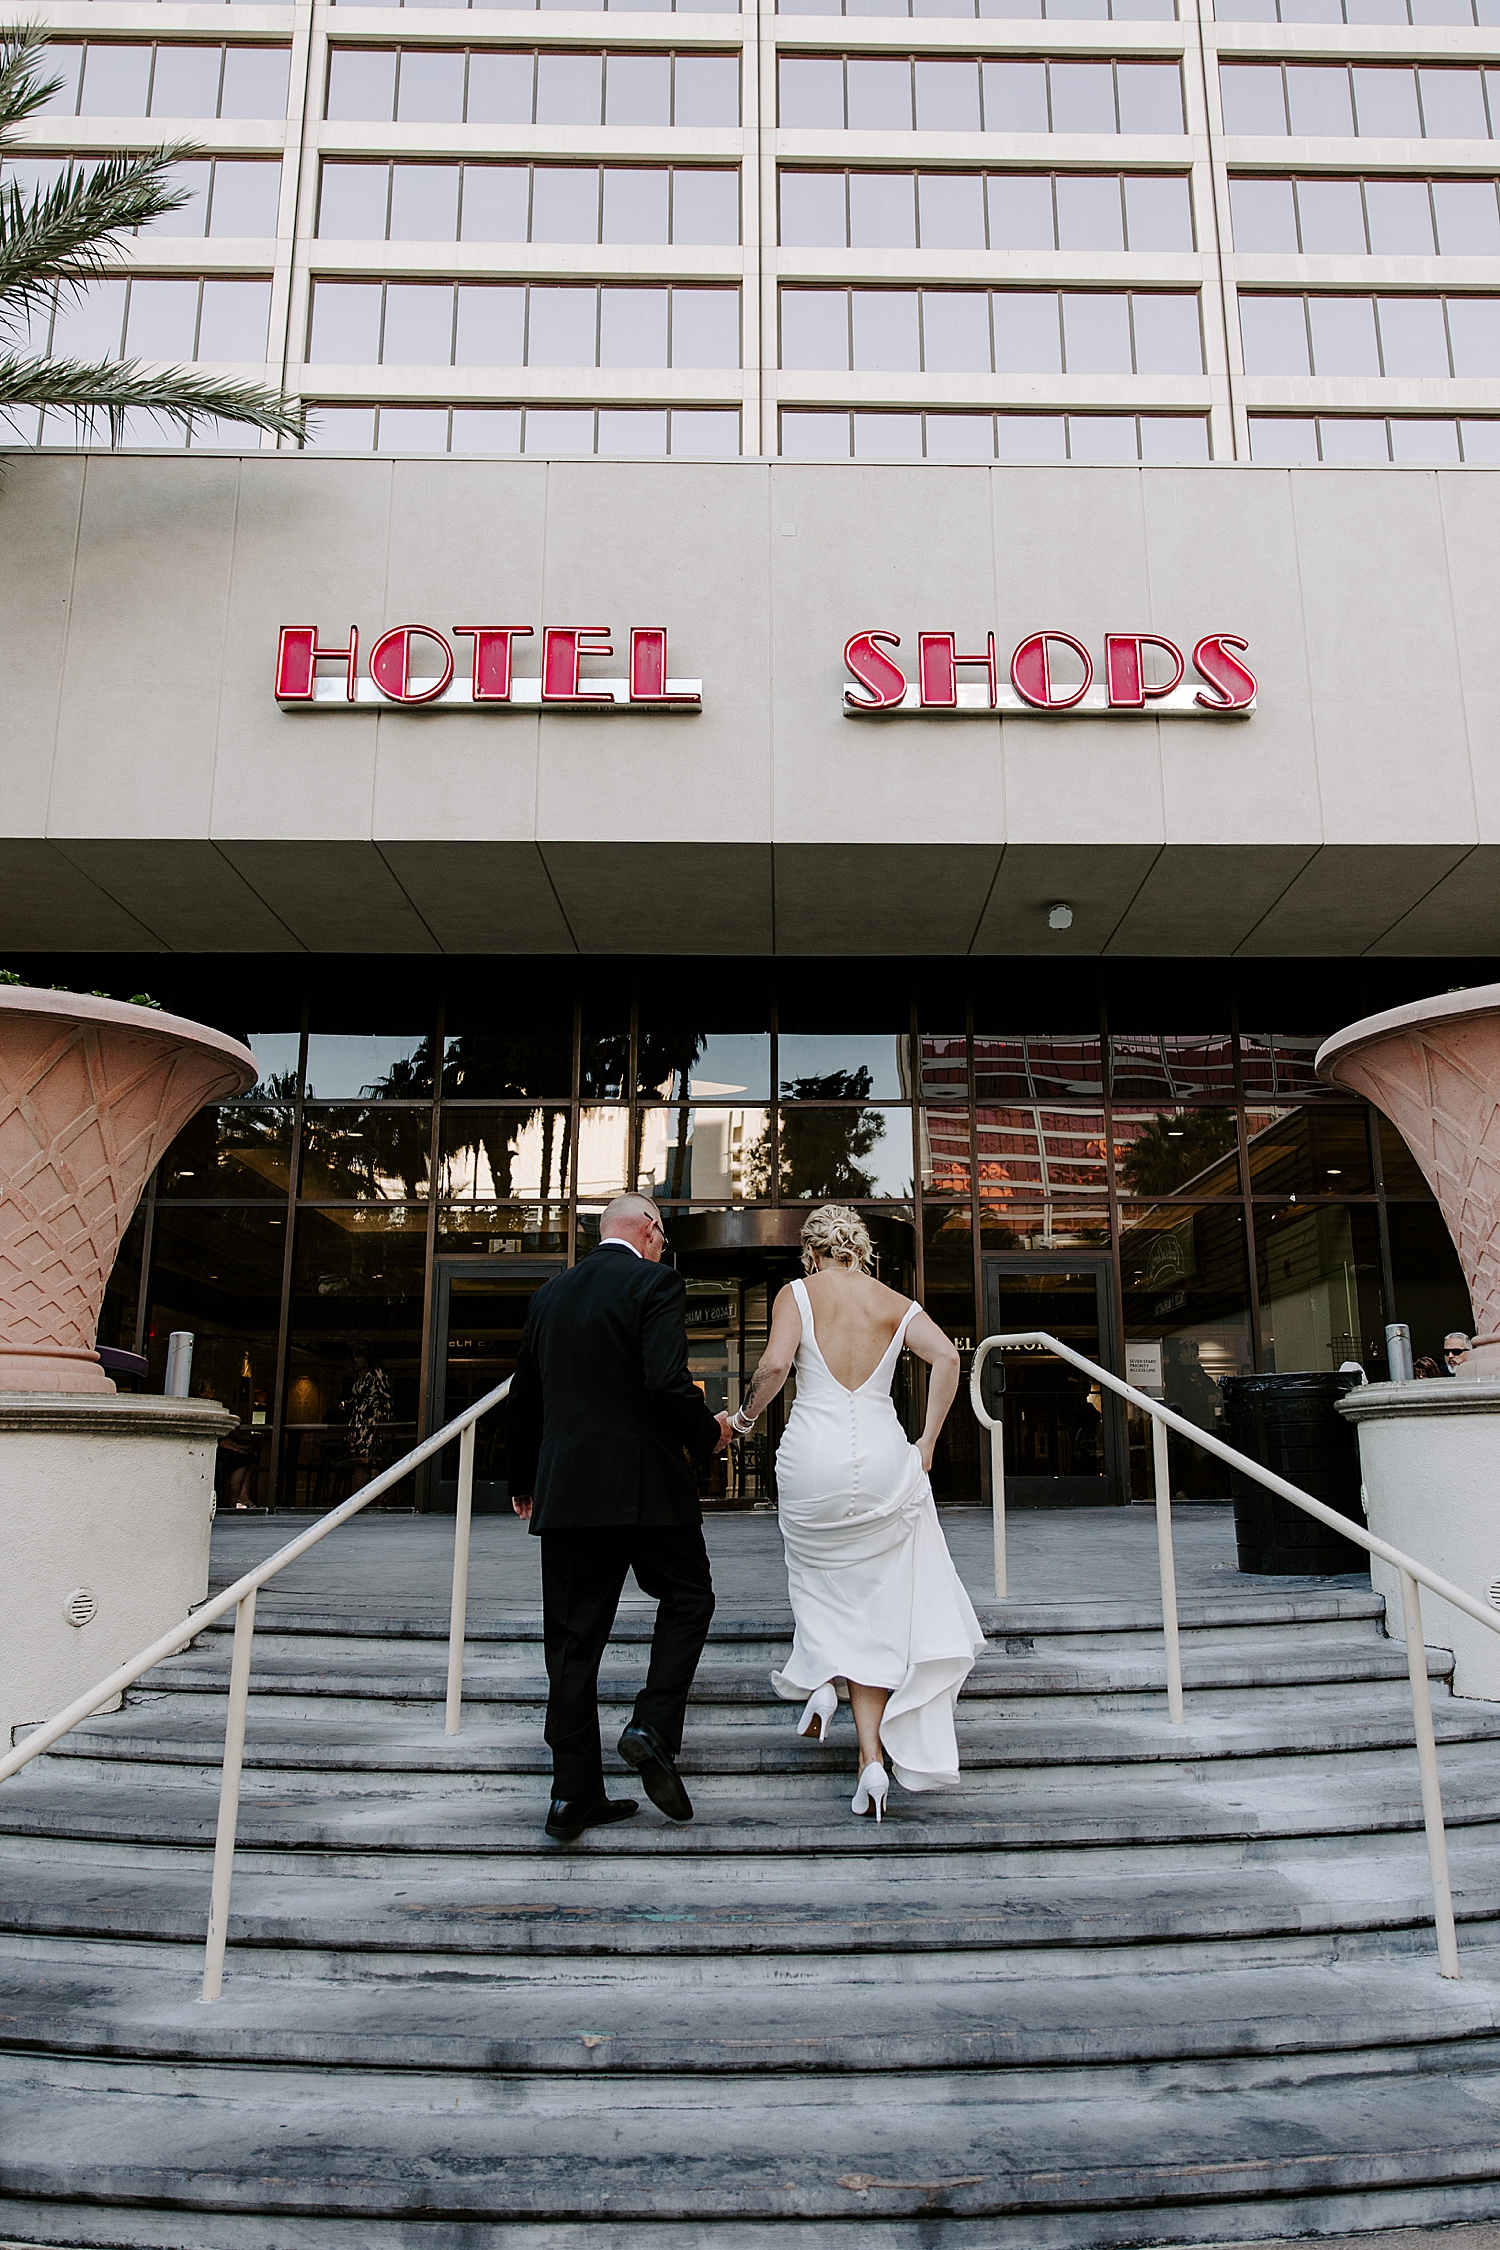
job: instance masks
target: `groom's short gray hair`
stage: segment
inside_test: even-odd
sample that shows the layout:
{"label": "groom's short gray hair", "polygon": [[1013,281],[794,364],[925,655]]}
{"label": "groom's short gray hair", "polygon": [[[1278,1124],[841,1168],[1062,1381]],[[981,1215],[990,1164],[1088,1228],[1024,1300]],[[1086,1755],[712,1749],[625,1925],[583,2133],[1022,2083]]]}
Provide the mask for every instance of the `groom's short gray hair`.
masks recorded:
{"label": "groom's short gray hair", "polygon": [[602,1240],[615,1223],[653,1216],[660,1224],[660,1215],[652,1198],[641,1193],[627,1192],[613,1198],[604,1209],[600,1222],[600,1232]]}

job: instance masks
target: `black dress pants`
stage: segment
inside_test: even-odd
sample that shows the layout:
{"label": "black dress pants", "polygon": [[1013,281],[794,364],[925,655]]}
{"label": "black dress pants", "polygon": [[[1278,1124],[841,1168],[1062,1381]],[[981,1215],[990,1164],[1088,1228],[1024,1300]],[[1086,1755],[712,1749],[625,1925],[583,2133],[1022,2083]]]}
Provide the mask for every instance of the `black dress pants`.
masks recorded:
{"label": "black dress pants", "polygon": [[554,1797],[592,1801],[605,1793],[597,1702],[598,1673],[628,1571],[633,1569],[642,1591],[658,1602],[647,1680],[634,1705],[633,1722],[653,1726],[674,1756],[680,1751],[687,1699],[715,1607],[709,1562],[700,1525],[543,1531],[541,1535],[544,1640],[549,1689],[545,1737],[553,1752]]}

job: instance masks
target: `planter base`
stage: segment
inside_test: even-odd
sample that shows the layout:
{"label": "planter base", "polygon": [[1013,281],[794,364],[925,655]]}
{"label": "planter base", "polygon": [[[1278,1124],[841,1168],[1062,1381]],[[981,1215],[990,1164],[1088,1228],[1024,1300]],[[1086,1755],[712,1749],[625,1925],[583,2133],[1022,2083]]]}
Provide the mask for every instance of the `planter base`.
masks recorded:
{"label": "planter base", "polygon": [[[15,1730],[50,1716],[182,1618],[206,1596],[215,1450],[235,1419],[216,1402],[119,1395],[61,1396],[55,1392],[0,1393],[0,1551],[7,1560],[0,1581],[0,1746],[11,1747]],[[69,1604],[84,1622],[71,1622]]]}
{"label": "planter base", "polygon": [[[1500,1515],[1495,1508],[1500,1482],[1500,1379],[1369,1385],[1352,1391],[1338,1410],[1357,1426],[1369,1529],[1485,1602],[1500,1573]],[[1424,1636],[1428,1644],[1453,1651],[1455,1694],[1500,1702],[1500,1638],[1424,1589],[1421,1598]],[[1403,1633],[1398,1572],[1372,1556],[1371,1583],[1387,1600],[1388,1631],[1399,1638]]]}

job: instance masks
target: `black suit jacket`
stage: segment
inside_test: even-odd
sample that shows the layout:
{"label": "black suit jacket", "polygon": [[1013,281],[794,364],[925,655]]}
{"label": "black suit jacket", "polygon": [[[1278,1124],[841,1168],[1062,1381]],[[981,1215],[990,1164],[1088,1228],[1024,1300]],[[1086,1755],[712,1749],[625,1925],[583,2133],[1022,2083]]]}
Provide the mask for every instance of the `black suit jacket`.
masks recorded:
{"label": "black suit jacket", "polygon": [[531,1300],[508,1404],[508,1468],[512,1494],[533,1493],[532,1531],[633,1526],[697,1525],[701,1520],[694,1460],[707,1460],[718,1441],[720,1427],[688,1375],[684,1282],[673,1269],[643,1260],[622,1244],[603,1244],[578,1265],[548,1281]]}

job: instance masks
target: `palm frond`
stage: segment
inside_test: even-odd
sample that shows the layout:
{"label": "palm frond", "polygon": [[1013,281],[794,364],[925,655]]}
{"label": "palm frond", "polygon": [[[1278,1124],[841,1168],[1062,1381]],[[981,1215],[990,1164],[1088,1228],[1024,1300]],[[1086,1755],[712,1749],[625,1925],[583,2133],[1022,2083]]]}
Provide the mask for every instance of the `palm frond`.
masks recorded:
{"label": "palm frond", "polygon": [[197,421],[218,419],[239,422],[295,439],[304,435],[305,409],[256,385],[175,370],[143,372],[138,362],[88,362],[0,354],[0,414],[34,406],[71,412],[81,426],[94,414],[108,413],[118,438],[120,419],[130,409],[154,410],[189,431]]}
{"label": "palm frond", "polygon": [[69,168],[50,189],[37,191],[28,202],[17,184],[0,185],[0,326],[17,327],[60,281],[75,290],[122,267],[120,237],[187,202],[191,191],[170,181],[170,167],[193,152],[184,143],[147,154],[116,156],[87,170]]}
{"label": "palm frond", "polygon": [[64,82],[59,78],[45,78],[39,75],[42,57],[49,42],[48,34],[38,26],[16,25],[0,28],[0,154],[14,141],[14,127],[43,107]]}

